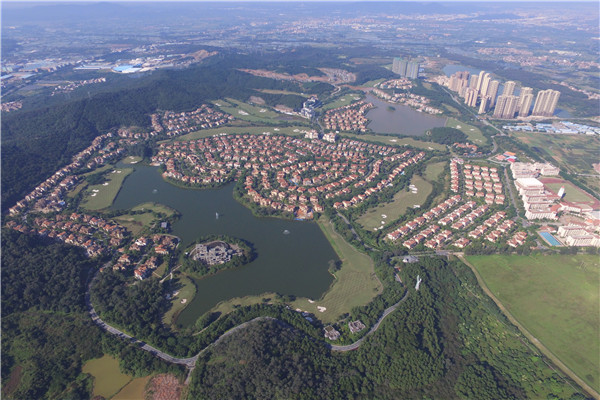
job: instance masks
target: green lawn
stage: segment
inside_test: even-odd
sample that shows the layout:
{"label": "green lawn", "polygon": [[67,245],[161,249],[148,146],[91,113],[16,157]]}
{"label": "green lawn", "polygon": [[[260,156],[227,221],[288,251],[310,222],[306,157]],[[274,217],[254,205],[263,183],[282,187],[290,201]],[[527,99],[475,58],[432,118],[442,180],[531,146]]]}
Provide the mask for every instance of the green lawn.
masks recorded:
{"label": "green lawn", "polygon": [[151,375],[148,376],[134,379],[116,394],[111,400],[145,400],[145,390],[146,386],[152,377]]}
{"label": "green lawn", "polygon": [[[184,286],[180,287],[182,288],[176,289],[177,295],[173,296],[171,303],[171,308],[163,315],[163,323],[171,326],[175,322],[179,313],[191,302],[195,295],[196,291],[196,287],[191,279],[184,275],[178,275],[180,276],[173,281]],[[185,298],[185,302],[182,302]]]}
{"label": "green lawn", "polygon": [[114,218],[114,220],[132,232],[133,235],[138,235],[143,229],[148,227],[156,220],[156,216],[150,212],[145,213],[133,215],[128,215],[128,214],[120,216]]}
{"label": "green lawn", "polygon": [[496,255],[492,256],[470,256],[466,259],[475,266],[488,287],[514,317],[577,375],[596,390],[600,388],[600,261],[596,255],[567,255],[509,256]]}
{"label": "green lawn", "polygon": [[455,128],[460,130],[467,135],[468,139],[474,144],[479,146],[487,144],[488,140],[482,133],[480,129],[474,126],[465,123],[454,118],[448,118],[446,123],[446,127],[450,127]]}
{"label": "green lawn", "polygon": [[[335,322],[342,314],[350,312],[354,307],[368,304],[371,300],[383,290],[382,284],[375,275],[373,260],[368,256],[358,251],[343,239],[334,229],[329,220],[322,218],[317,222],[342,262],[342,268],[334,274],[335,279],[330,288],[321,299],[314,299],[312,303],[307,298],[300,298],[293,302],[291,306],[314,314],[325,323]],[[325,311],[321,313],[317,307],[326,307]]]}
{"label": "green lawn", "polygon": [[442,162],[432,163],[428,164],[426,168],[424,176],[427,181],[431,182],[436,181],[442,172],[443,172],[444,168],[447,164],[447,162],[443,161]]}
{"label": "green lawn", "polygon": [[[356,220],[363,228],[371,231],[386,224],[394,221],[404,214],[407,208],[412,207],[417,204],[421,205],[432,191],[432,185],[419,176],[415,175],[410,182],[418,188],[416,195],[403,189],[394,195],[392,202],[380,204],[369,209]],[[382,214],[388,217],[383,219]]]}
{"label": "green lawn", "polygon": [[173,215],[176,211],[169,207],[162,204],[146,202],[147,203],[142,203],[132,208],[132,211],[149,211],[157,213],[161,213],[165,214],[169,216]]}
{"label": "green lawn", "polygon": [[108,399],[130,382],[132,378],[129,376],[121,373],[119,369],[119,362],[114,358],[106,355],[98,359],[91,360],[85,363],[82,368],[83,372],[91,374],[94,378],[93,396],[101,396]]}
{"label": "green lawn", "polygon": [[412,138],[400,138],[395,136],[389,135],[365,134],[360,134],[360,135],[349,133],[344,133],[340,135],[347,138],[381,143],[387,145],[397,145],[399,146],[406,145],[417,148],[428,150],[435,150],[446,151],[446,146],[441,144],[430,142],[416,140]]}
{"label": "green lawn", "polygon": [[207,129],[194,132],[179,137],[175,140],[182,141],[186,141],[209,137],[223,133],[232,134],[261,134],[265,132],[268,132],[272,134],[283,134],[293,136],[304,136],[303,131],[309,130],[310,128],[303,126],[280,127],[266,126],[251,127],[227,126],[222,127]]}
{"label": "green lawn", "polygon": [[104,184],[89,186],[85,193],[85,197],[81,204],[84,209],[89,210],[100,210],[110,207],[118,193],[124,180],[134,169],[129,168],[122,168],[118,169],[115,169],[113,173],[107,173],[106,175],[108,180],[107,184]]}
{"label": "green lawn", "polygon": [[386,79],[381,78],[381,79],[372,80],[367,82],[361,85],[364,87],[374,87],[378,84],[386,80]]}

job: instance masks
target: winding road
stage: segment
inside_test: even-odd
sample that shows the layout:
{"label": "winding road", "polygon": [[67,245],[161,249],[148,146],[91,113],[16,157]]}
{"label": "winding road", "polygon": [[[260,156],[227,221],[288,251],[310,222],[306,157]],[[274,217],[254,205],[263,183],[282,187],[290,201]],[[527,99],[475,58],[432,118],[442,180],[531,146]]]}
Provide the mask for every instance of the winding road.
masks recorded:
{"label": "winding road", "polygon": [[[245,328],[252,323],[262,320],[271,320],[280,321],[274,318],[265,316],[255,318],[234,327],[224,333],[194,356],[187,358],[180,358],[174,357],[129,335],[122,331],[104,322],[98,315],[91,302],[90,294],[92,285],[99,271],[98,269],[90,280],[85,298],[89,314],[93,322],[106,331],[121,338],[139,346],[139,348],[148,352],[168,362],[185,366],[189,371],[186,383],[188,383],[194,368],[199,357],[209,349],[217,344],[226,337],[236,332]],[[367,337],[376,331],[379,327],[382,321],[400,305],[408,296],[408,289],[402,299],[395,304],[385,310],[377,321],[365,336],[350,345],[339,346],[339,345],[328,345],[331,350],[343,352],[357,349]],[[285,323],[283,320],[279,322]]]}
{"label": "winding road", "polygon": [[397,308],[408,296],[409,292],[408,289],[402,299],[395,304],[390,307],[386,309],[377,321],[365,336],[353,343],[349,345],[330,345],[331,350],[343,352],[348,351],[354,350],[358,348],[368,336],[375,332],[379,327],[384,318],[397,309]]}

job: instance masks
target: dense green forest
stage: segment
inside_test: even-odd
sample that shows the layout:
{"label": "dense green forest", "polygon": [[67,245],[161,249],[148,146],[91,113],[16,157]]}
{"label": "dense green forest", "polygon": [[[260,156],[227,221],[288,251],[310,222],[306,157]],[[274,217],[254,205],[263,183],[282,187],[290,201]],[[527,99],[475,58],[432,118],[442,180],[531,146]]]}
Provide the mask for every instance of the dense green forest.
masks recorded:
{"label": "dense green forest", "polygon": [[179,375],[183,374],[182,368],[164,362],[132,345],[106,334],[97,327],[86,312],[84,299],[88,272],[92,264],[81,249],[8,230],[2,230],[2,356],[1,360],[2,398],[13,399],[90,399],[92,384],[90,376],[82,373],[81,368],[85,361],[101,356],[105,353],[112,354],[120,360],[121,370],[135,376],[141,376],[153,372],[171,372]]}
{"label": "dense green forest", "polygon": [[432,129],[427,135],[428,139],[434,142],[442,144],[451,145],[455,143],[463,143],[467,141],[467,136],[461,131],[457,129],[448,127],[437,127]]}
{"label": "dense green forest", "polygon": [[424,279],[419,292],[412,290],[406,302],[386,319],[378,331],[367,339],[358,350],[347,353],[331,352],[324,343],[276,321],[261,321],[244,330],[227,336],[198,360],[187,399],[220,398],[246,398],[261,399],[284,398],[308,399],[319,398],[344,399],[348,398],[369,399],[428,398],[497,399],[552,398],[581,399],[586,397],[573,391],[563,378],[545,365],[543,360],[523,342],[514,327],[510,326],[488,298],[483,295],[469,269],[459,262],[446,262],[439,259],[425,259],[420,263],[405,266],[401,273],[405,282],[412,286],[417,273]]}

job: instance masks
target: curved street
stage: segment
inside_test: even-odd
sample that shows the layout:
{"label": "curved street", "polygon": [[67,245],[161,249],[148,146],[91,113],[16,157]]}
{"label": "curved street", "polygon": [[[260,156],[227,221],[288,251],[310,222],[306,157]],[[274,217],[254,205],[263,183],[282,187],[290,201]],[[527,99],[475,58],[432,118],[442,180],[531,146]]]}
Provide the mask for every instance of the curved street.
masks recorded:
{"label": "curved street", "polygon": [[353,343],[349,345],[330,345],[331,350],[343,352],[357,349],[367,337],[377,330],[384,318],[394,311],[408,297],[409,292],[408,289],[402,299],[395,304],[390,307],[386,309],[377,321],[365,336]]}

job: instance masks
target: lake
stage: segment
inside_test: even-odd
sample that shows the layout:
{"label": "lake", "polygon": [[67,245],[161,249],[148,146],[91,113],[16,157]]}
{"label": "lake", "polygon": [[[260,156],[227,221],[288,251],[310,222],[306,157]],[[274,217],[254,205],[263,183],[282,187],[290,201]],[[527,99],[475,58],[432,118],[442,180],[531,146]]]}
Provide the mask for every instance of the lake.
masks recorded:
{"label": "lake", "polygon": [[[418,112],[408,106],[397,104],[388,103],[370,94],[367,94],[365,101],[373,104],[376,108],[371,109],[367,112],[366,116],[370,121],[367,127],[376,133],[415,136],[423,136],[427,130],[437,127],[443,127],[446,123],[446,117],[437,117],[426,113]],[[390,109],[390,106],[394,108],[394,110]]]}
{"label": "lake", "polygon": [[233,183],[222,188],[201,190],[180,188],[163,180],[157,167],[137,165],[134,172],[127,177],[112,207],[113,210],[128,209],[144,202],[157,202],[171,207],[181,212],[181,218],[172,224],[172,233],[180,237],[184,248],[201,236],[211,234],[225,234],[249,241],[254,245],[257,257],[254,261],[242,267],[224,271],[215,275],[195,280],[197,291],[196,298],[182,311],[176,323],[185,326],[195,323],[196,319],[222,301],[237,297],[273,292],[318,300],[329,287],[334,278],[328,273],[329,260],[338,260],[336,253],[316,223],[284,220],[275,218],[257,218],[245,207],[233,199]]}

